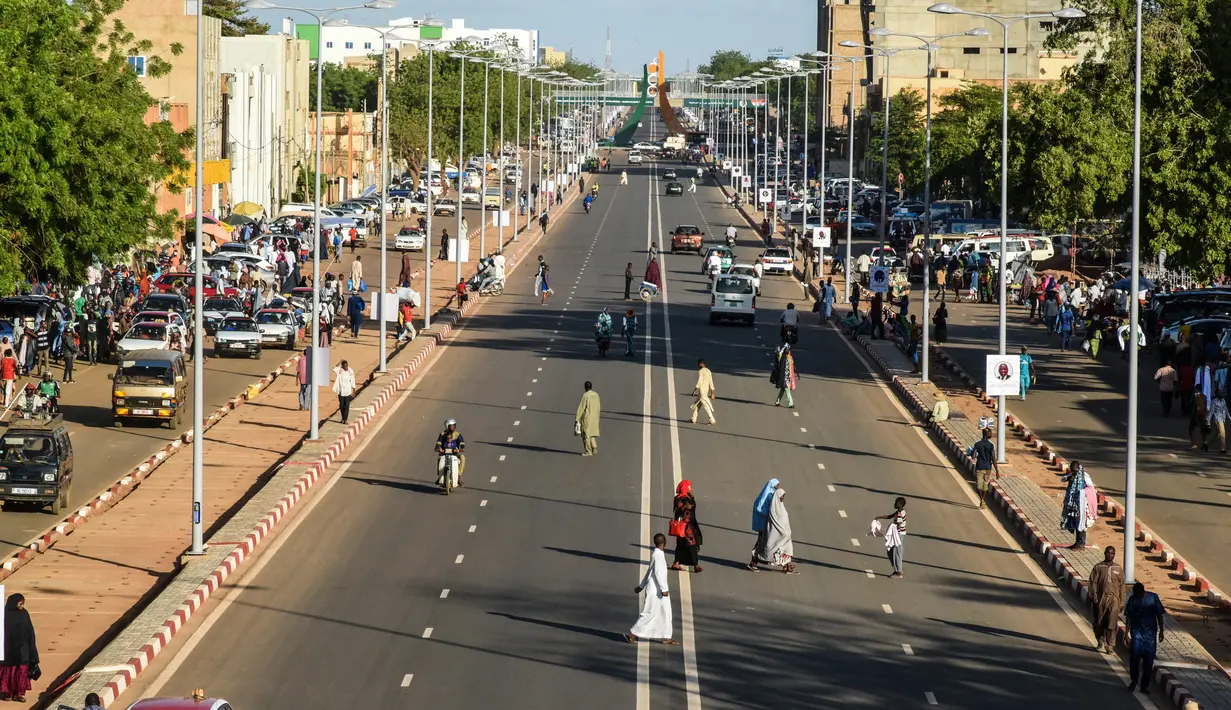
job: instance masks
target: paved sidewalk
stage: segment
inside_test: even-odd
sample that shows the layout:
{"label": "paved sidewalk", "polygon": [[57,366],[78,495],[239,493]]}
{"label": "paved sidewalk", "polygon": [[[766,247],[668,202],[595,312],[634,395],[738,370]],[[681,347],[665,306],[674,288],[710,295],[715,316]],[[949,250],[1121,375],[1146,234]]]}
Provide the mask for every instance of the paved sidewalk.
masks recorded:
{"label": "paved sidewalk", "polygon": [[[1017,475],[1012,454],[1008,465],[1001,467],[1002,477],[993,483],[991,495],[1005,510],[1005,514],[1019,526],[1035,551],[1046,556],[1057,572],[1083,600],[1087,597],[1086,584],[1091,568],[1103,558],[1097,549],[1066,550],[1074,535],[1060,528],[1060,508],[1053,498],[1026,477]],[[1168,616],[1166,640],[1159,645],[1155,677],[1157,690],[1164,692],[1177,707],[1187,708],[1186,702],[1196,699],[1205,710],[1231,710],[1231,678],[1189,633]],[[935,402],[934,388],[921,385],[910,360],[893,341],[860,338],[859,343],[873,356],[900,396],[912,406],[918,416],[925,416]],[[961,411],[952,410],[948,421],[928,426],[969,477],[973,479],[973,463],[964,453],[979,437],[978,424]],[[1119,641],[1123,643],[1123,624]]]}

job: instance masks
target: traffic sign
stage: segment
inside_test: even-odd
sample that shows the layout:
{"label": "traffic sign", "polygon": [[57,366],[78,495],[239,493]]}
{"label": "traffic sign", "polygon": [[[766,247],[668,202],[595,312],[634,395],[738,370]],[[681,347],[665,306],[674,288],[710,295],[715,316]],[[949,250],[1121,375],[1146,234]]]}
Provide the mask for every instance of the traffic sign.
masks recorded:
{"label": "traffic sign", "polygon": [[901,173],[899,173],[897,178],[899,185],[902,185],[904,181],[904,175]]}
{"label": "traffic sign", "polygon": [[872,266],[869,273],[869,291],[875,293],[887,293],[889,289],[889,267],[885,266]]}
{"label": "traffic sign", "polygon": [[741,178],[741,186],[746,188],[751,186],[751,175],[742,175]]}
{"label": "traffic sign", "polygon": [[770,203],[773,199],[773,191],[769,188],[760,188],[758,191],[758,203]]}

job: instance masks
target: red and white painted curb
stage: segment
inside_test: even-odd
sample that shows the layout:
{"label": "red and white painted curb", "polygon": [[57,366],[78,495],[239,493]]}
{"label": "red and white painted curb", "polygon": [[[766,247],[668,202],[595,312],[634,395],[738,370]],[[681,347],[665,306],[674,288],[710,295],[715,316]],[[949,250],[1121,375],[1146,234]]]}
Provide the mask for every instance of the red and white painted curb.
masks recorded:
{"label": "red and white painted curb", "polygon": [[[1063,554],[1038,528],[994,478],[988,487],[992,500],[1002,508],[1021,534],[1038,553],[1042,554],[1063,582],[1086,603],[1089,597],[1088,581],[1077,573]],[[858,336],[857,341],[875,361],[901,399],[913,409],[915,414],[926,420],[931,412],[912,390],[896,375],[890,375],[888,366],[865,336]],[[972,478],[975,474],[974,460],[966,455],[966,449],[943,423],[927,421],[925,425],[947,449],[950,455]],[[1185,687],[1162,665],[1155,665],[1155,679],[1178,709],[1189,710],[1196,701],[1191,692]],[[1124,513],[1118,504],[1099,493],[1099,502],[1102,512],[1121,518]],[[974,386],[969,377],[942,351],[937,347],[938,357],[969,385]],[[1143,537],[1145,528],[1138,525],[1138,540],[1150,545],[1153,552],[1157,543]],[[1125,629],[1123,622],[1117,622],[1117,638],[1123,644]],[[1182,559],[1163,549],[1162,554],[1174,557],[1177,565],[1183,565]],[[1226,609],[1226,600],[1220,596],[1221,603]],[[1065,471],[1068,463],[1061,460]],[[1184,570],[1185,566],[1176,566],[1177,570]]]}

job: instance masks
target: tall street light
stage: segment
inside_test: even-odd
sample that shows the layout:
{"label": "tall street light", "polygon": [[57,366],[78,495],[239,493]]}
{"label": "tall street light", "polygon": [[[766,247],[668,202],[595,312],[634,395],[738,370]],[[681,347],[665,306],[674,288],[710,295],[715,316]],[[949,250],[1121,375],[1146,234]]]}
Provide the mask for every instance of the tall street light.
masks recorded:
{"label": "tall street light", "polygon": [[[850,303],[852,272],[852,232],[855,137],[854,121],[855,109],[856,67],[863,59],[862,55],[853,56],[833,55],[823,51],[813,52],[814,56],[827,58],[829,62],[845,61],[851,64],[850,94],[847,114],[848,148],[848,172],[846,185],[847,193],[847,208],[846,213],[847,221],[845,259],[843,268],[844,278],[844,301]],[[822,145],[822,156],[825,149]],[[822,205],[822,221],[824,209]]]}
{"label": "tall street light", "polygon": [[1139,307],[1136,296],[1139,288],[1140,272],[1140,203],[1141,147],[1142,53],[1142,0],[1135,0],[1135,52],[1132,203],[1131,226],[1131,262],[1130,277],[1133,296],[1130,317],[1129,341],[1133,344],[1129,350],[1129,379],[1125,503],[1124,558],[1125,582],[1132,584],[1135,580],[1135,527],[1136,469],[1138,418],[1138,350],[1136,346],[1139,323]]}
{"label": "tall street light", "polygon": [[[387,328],[384,310],[387,285],[387,225],[389,182],[389,161],[388,134],[389,112],[387,58],[389,50],[388,39],[395,39],[399,28],[395,27],[388,30],[367,26],[358,26],[377,34],[381,39],[381,82],[380,86],[381,102],[381,189],[380,212],[380,252],[379,285],[377,289],[374,309],[379,325],[379,357],[377,373],[387,373]],[[326,27],[349,27],[349,21],[342,19],[330,19],[323,22]]]}
{"label": "tall street light", "polygon": [[[825,220],[825,166],[827,146],[828,101],[829,73],[837,69],[832,63],[804,57],[797,57],[798,61],[820,65],[807,71],[805,75],[805,121],[804,144],[805,185],[807,181],[808,149],[808,136],[807,131],[809,106],[808,89],[808,82],[812,74],[822,74],[822,98],[821,105],[825,107],[825,114],[821,115],[820,161],[818,171],[821,186],[820,193],[820,216],[822,225]],[[829,57],[826,52],[816,52],[814,56]],[[823,257],[818,262],[818,272],[823,266]],[[831,234],[831,249],[837,250],[832,244]],[[805,208],[805,225],[806,223],[806,206]]]}
{"label": "tall street light", "polygon": [[923,276],[924,294],[922,310],[922,349],[920,358],[921,370],[921,383],[929,382],[930,306],[931,230],[931,195],[930,191],[931,171],[930,152],[932,109],[932,78],[935,52],[938,48],[936,42],[951,38],[967,36],[980,37],[990,36],[986,28],[975,28],[963,33],[954,33],[931,36],[924,36],[907,33],[894,32],[884,28],[874,28],[869,32],[872,36],[883,37],[903,37],[921,42],[923,46],[903,48],[921,50],[927,52],[925,132],[925,172],[924,193],[925,221],[923,253],[924,269]]}
{"label": "tall street light", "polygon": [[[373,0],[363,4],[343,7],[307,9],[276,4],[265,0],[249,0],[244,4],[247,10],[276,9],[303,13],[317,20],[318,28],[318,47],[316,72],[315,181],[313,231],[313,273],[311,335],[311,358],[309,373],[311,384],[309,388],[310,412],[308,440],[319,440],[319,385],[316,380],[316,361],[319,356],[320,275],[321,213],[322,129],[323,61],[320,44],[325,20],[332,16],[345,11],[361,9],[387,9],[397,6],[393,0]],[[194,463],[194,509],[198,507],[203,487],[200,475],[195,470],[199,466]],[[198,549],[199,522],[194,522],[193,549]],[[194,460],[198,459],[196,443],[194,445]],[[198,288],[196,298],[200,298],[202,289]],[[194,403],[194,421],[197,408],[199,404]],[[202,431],[195,420],[196,432]],[[202,312],[198,303],[197,313]]]}
{"label": "tall street light", "polygon": [[888,159],[890,104],[891,58],[901,50],[880,48],[855,42],[851,40],[846,40],[839,43],[842,47],[863,49],[872,54],[877,54],[884,57],[885,61],[883,95],[884,110],[883,114],[882,165],[880,207],[880,222],[879,226],[880,240],[877,263],[884,263],[887,225],[888,176],[887,169]]}
{"label": "tall street light", "polygon": [[[927,11],[941,14],[964,15],[986,18],[1000,25],[1003,32],[1002,63],[1001,208],[999,267],[999,355],[1005,355],[1007,351],[1007,228],[1008,142],[1008,103],[1009,83],[1008,79],[1009,29],[1015,24],[1033,19],[1046,18],[1070,19],[1084,17],[1086,13],[1080,9],[1067,7],[1051,12],[1023,14],[996,14],[964,10],[948,3],[938,3],[929,7]],[[1002,395],[998,398],[997,427],[997,451],[999,463],[1006,463],[1005,447],[1006,397]]]}

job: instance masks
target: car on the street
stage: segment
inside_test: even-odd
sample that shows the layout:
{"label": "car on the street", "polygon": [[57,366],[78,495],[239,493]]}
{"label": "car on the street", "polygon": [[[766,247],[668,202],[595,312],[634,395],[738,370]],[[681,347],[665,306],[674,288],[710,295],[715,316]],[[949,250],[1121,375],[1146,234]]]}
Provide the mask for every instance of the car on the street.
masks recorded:
{"label": "car on the street", "polygon": [[678,177],[677,171],[672,168],[667,168],[662,175],[662,180],[676,180]]}
{"label": "car on the street", "polygon": [[187,317],[177,312],[173,311],[142,310],[135,314],[131,322],[136,323],[169,323],[175,325],[180,331],[184,340],[186,348],[191,348],[193,340],[193,332]]}
{"label": "car on the street", "polygon": [[725,319],[739,320],[751,326],[755,324],[756,287],[751,277],[738,274],[719,274],[715,280],[711,290],[711,301],[709,317],[710,325]]}
{"label": "car on the street", "polygon": [[[116,342],[115,349],[116,358],[122,360],[128,353],[140,350],[168,350],[171,346],[171,334],[181,328],[175,324],[169,323],[137,322]],[[187,352],[188,342],[181,330],[181,339]]]}
{"label": "car on the street", "polygon": [[668,182],[665,191],[667,195],[683,195],[683,187],[681,183],[677,182]]}
{"label": "car on the street", "polygon": [[394,250],[405,251],[423,251],[425,248],[426,240],[424,234],[417,226],[411,225],[404,225],[395,236],[394,245]]}
{"label": "car on the street", "polygon": [[[161,275],[153,284],[153,290],[162,293],[169,293],[175,291],[178,285],[182,283],[186,287],[189,298],[193,298],[195,294],[195,276],[187,272],[172,272]],[[232,287],[220,287],[213,277],[207,275],[203,277],[203,296],[207,298],[217,296],[238,296],[238,290]]]}
{"label": "car on the street", "polygon": [[658,146],[651,142],[636,142],[632,147],[634,150],[650,152],[654,152],[658,150]]}
{"label": "car on the street", "polygon": [[761,295],[760,280],[754,265],[743,263],[734,263],[723,273],[729,275],[741,275],[746,276],[752,279],[755,287],[756,295]]}
{"label": "car on the street", "polygon": [[234,316],[226,319],[220,324],[214,336],[213,357],[218,358],[235,355],[243,355],[254,359],[260,357],[262,342],[262,334],[254,319],[246,316]]}
{"label": "car on the street", "polygon": [[793,260],[788,249],[777,247],[772,247],[764,250],[761,256],[764,276],[773,273],[791,275],[793,272]]}
{"label": "car on the street", "polygon": [[671,252],[686,251],[700,252],[705,234],[698,226],[689,224],[682,224],[671,230]]}
{"label": "car on the street", "polygon": [[522,167],[515,165],[505,167],[504,182],[508,184],[516,184],[522,177]]}
{"label": "car on the street", "polygon": [[257,312],[254,319],[261,337],[262,345],[274,345],[288,349],[294,349],[297,340],[298,330],[298,325],[295,315],[290,310],[284,309],[265,308]]}
{"label": "car on the street", "polygon": [[485,190],[483,196],[483,206],[484,210],[493,209],[499,210],[502,205],[502,189],[498,186],[488,186]]}
{"label": "car on the street", "polygon": [[217,329],[219,324],[228,317],[244,315],[244,311],[238,299],[216,297],[207,299],[203,304],[202,319],[205,333],[212,336]]}
{"label": "car on the street", "polygon": [[251,242],[226,242],[217,247],[214,254],[241,254],[256,255],[255,243]]}
{"label": "car on the street", "polygon": [[635,150],[629,152],[627,156],[627,160],[628,164],[641,164],[643,161],[643,157],[642,153]]}
{"label": "car on the street", "polygon": [[433,215],[437,216],[443,215],[456,216],[458,207],[457,202],[450,198],[441,198],[436,200],[433,205]]}
{"label": "car on the street", "polygon": [[233,706],[225,700],[217,698],[206,698],[199,701],[188,698],[146,698],[138,701],[128,706],[127,710],[233,710]]}
{"label": "car on the street", "polygon": [[192,311],[191,303],[181,295],[173,293],[150,293],[138,306],[139,311],[172,311],[187,319]]}
{"label": "car on the street", "polygon": [[734,258],[732,250],[724,244],[714,244],[704,248],[699,252],[702,257],[699,273],[707,274],[706,263],[710,254],[714,253],[718,254],[720,259],[719,266],[719,273],[728,269],[732,265]]}
{"label": "car on the street", "polygon": [[35,503],[40,506],[49,505],[52,515],[59,515],[69,504],[74,458],[70,437],[61,414],[46,416],[39,414],[26,415],[15,410],[0,441],[0,503]]}
{"label": "car on the street", "polygon": [[480,192],[477,188],[469,187],[464,187],[461,193],[461,200],[462,204],[479,204],[481,199]]}
{"label": "car on the street", "polygon": [[876,224],[864,217],[858,215],[851,221],[851,228],[854,233],[861,234],[870,234],[877,231]]}
{"label": "car on the street", "polygon": [[1172,341],[1177,343],[1181,342],[1180,332],[1181,326],[1188,326],[1192,334],[1201,333],[1205,342],[1215,341],[1221,342],[1224,333],[1231,329],[1231,316],[1199,316],[1186,319],[1181,319],[1170,323],[1163,328],[1160,333],[1160,340],[1169,335]]}

